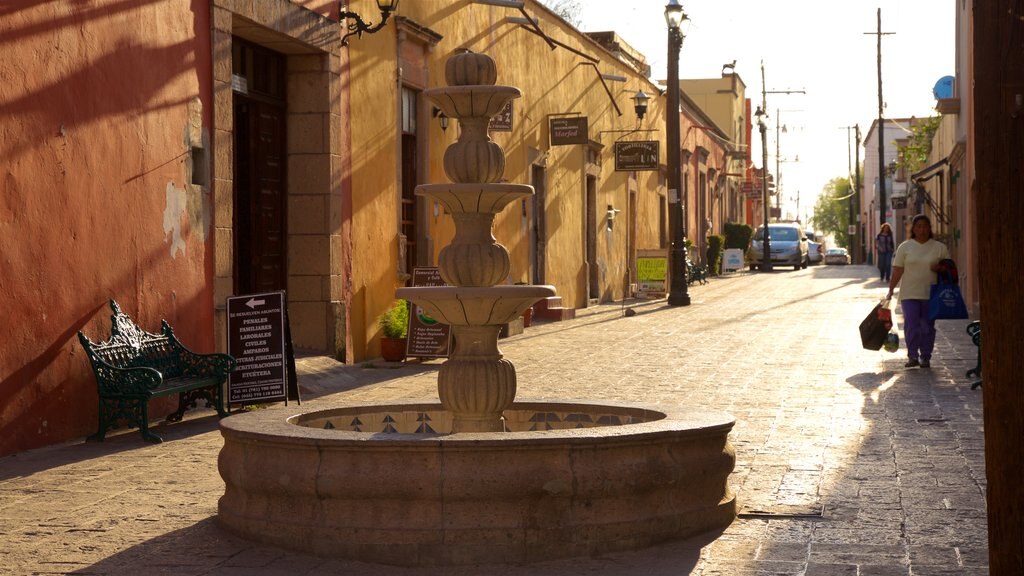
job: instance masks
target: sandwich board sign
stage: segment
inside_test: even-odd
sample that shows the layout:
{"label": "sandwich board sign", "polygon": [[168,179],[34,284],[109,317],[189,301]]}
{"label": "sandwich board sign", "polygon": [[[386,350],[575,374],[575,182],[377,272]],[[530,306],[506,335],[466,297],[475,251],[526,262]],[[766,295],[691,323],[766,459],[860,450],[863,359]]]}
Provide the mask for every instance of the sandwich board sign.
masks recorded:
{"label": "sandwich board sign", "polygon": [[[417,304],[413,303],[410,308],[406,355],[411,357],[444,358],[450,356],[452,338],[451,327],[433,318]],[[417,267],[413,269],[412,286],[447,286],[437,267]]]}
{"label": "sandwich board sign", "polygon": [[227,404],[255,404],[294,399],[300,402],[290,332],[287,316],[285,293],[276,292],[228,297],[227,302],[227,322],[228,352],[236,361],[236,370],[229,374]]}

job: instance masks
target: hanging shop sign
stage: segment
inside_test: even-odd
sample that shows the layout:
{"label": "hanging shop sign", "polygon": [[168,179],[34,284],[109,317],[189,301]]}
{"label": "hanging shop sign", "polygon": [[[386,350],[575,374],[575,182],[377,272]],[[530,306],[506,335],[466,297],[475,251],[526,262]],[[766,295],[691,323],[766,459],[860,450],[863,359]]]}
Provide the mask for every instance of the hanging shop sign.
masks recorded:
{"label": "hanging shop sign", "polygon": [[513,127],[513,102],[511,99],[497,115],[491,118],[488,125],[488,130],[494,132],[511,132]]}
{"label": "hanging shop sign", "polygon": [[584,116],[568,117],[551,118],[549,122],[550,145],[554,146],[580,144],[585,144],[589,142],[588,129],[588,118]]}
{"label": "hanging shop sign", "polygon": [[629,141],[614,143],[615,171],[644,171],[657,170],[659,166],[659,156],[660,150],[658,141]]}

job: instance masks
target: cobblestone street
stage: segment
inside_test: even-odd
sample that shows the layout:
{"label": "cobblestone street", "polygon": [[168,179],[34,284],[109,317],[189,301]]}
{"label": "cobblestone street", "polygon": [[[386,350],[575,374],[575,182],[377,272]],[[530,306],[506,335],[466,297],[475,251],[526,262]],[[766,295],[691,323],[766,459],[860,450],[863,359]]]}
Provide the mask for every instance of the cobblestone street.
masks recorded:
{"label": "cobblestone street", "polygon": [[[988,574],[981,393],[964,374],[976,364],[977,350],[965,332],[966,321],[940,321],[932,369],[904,369],[905,354],[862,350],[856,327],[886,290],[869,266],[816,266],[805,270],[734,274],[690,287],[691,307],[669,308],[664,301],[626,303],[638,313],[627,318],[620,303],[580,310],[575,321],[535,325],[499,344],[518,372],[518,400],[589,400],[660,405],[683,404],[728,412],[737,419],[731,437],[738,459],[731,481],[741,515],[724,533],[632,552],[522,566],[469,567],[433,570],[399,568],[316,558],[252,544],[220,529],[216,522],[217,501],[224,488],[216,468],[221,439],[213,410],[193,410],[184,422],[156,427],[165,444],[145,445],[135,430],[109,436],[104,444],[76,442],[17,454],[0,460],[0,574],[327,575],[520,575],[617,574],[726,576],[776,574],[855,576]],[[339,401],[369,404],[408,399],[436,401],[437,361],[393,366],[342,366],[325,357],[299,359],[302,406],[273,406],[283,414],[326,408]]]}

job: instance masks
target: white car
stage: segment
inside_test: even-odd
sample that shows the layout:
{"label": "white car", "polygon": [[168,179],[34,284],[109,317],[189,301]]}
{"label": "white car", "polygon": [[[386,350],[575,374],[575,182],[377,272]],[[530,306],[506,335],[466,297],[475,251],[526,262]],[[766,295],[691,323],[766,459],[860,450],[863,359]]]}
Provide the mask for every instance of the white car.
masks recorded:
{"label": "white car", "polygon": [[850,264],[850,256],[845,248],[829,248],[824,255],[824,264],[830,264],[845,265]]}
{"label": "white car", "polygon": [[808,261],[811,265],[823,263],[824,254],[824,246],[819,242],[808,240]]}

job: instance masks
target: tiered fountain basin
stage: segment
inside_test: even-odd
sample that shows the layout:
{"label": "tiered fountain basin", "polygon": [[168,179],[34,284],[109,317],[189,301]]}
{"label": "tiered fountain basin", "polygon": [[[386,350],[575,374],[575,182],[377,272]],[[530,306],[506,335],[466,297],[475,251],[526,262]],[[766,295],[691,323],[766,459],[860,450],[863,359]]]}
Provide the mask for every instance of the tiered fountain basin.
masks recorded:
{"label": "tiered fountain basin", "polygon": [[504,433],[450,433],[452,417],[439,403],[400,403],[372,406],[344,406],[297,415],[279,407],[239,415],[220,421],[224,442],[218,466],[227,488],[219,503],[218,521],[234,532],[254,540],[316,555],[407,566],[432,566],[530,562],[634,549],[723,528],[735,518],[735,500],[726,483],[736,461],[728,436],[735,420],[726,414],[694,409],[569,402],[517,402],[503,412]]}

